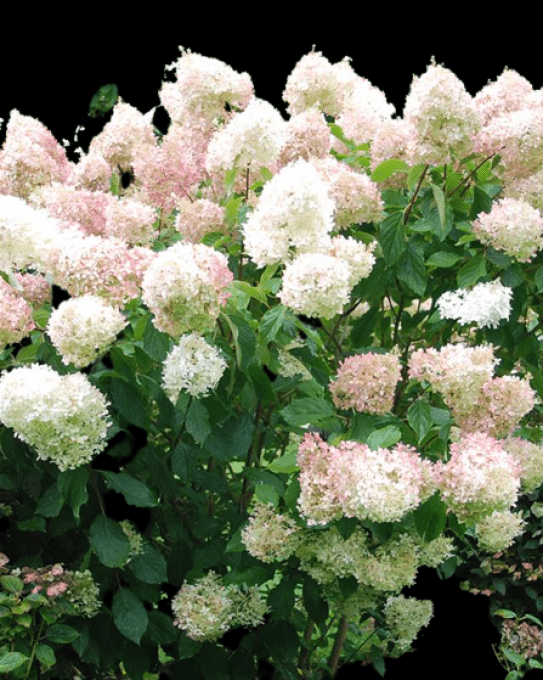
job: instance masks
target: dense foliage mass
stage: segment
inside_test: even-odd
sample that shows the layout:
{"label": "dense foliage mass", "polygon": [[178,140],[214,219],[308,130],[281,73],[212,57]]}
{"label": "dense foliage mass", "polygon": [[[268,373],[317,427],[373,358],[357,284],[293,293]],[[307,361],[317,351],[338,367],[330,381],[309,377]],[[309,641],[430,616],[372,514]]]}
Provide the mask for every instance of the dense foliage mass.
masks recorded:
{"label": "dense foliage mass", "polygon": [[255,680],[272,669],[277,680],[332,678],[347,660],[372,665],[384,675],[386,658],[405,655],[433,615],[433,602],[404,596],[422,566],[436,569],[441,579],[460,575],[464,588],[490,596],[490,613],[503,638],[497,654],[513,680],[530,668],[543,668],[542,593],[539,589],[543,469],[541,418],[543,285],[543,95],[509,69],[473,97],[451,71],[432,62],[425,74],[414,78],[401,119],[381,91],[356,74],[347,59],[334,65],[314,50],[300,60],[286,82],[287,122],[273,106],[255,97],[251,78],[214,59],[183,51],[174,82],[164,82],[159,94],[172,122],[166,134],[109,88],[93,102],[93,112],[113,107],[112,117],[77,164],[69,161],[64,150],[40,122],[13,109],[0,155],[0,507],[3,517],[0,568],[0,672],[12,678],[158,678]]}

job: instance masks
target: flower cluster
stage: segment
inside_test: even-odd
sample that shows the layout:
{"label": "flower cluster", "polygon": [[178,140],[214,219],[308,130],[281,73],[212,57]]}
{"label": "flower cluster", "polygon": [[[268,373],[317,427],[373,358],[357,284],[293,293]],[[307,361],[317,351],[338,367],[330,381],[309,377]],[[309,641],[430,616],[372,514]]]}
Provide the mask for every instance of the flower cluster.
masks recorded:
{"label": "flower cluster", "polygon": [[288,103],[287,112],[291,115],[295,115],[315,106],[327,114],[335,117],[339,115],[347,98],[351,95],[359,78],[353,70],[349,63],[349,58],[345,57],[341,62],[333,65],[319,52],[313,51],[303,56],[288,77],[282,99]]}
{"label": "flower cluster", "polygon": [[[94,617],[102,605],[99,589],[89,569],[83,572],[66,570],[58,563],[50,566],[36,568],[26,567],[12,569],[10,573],[15,576],[20,577],[24,583],[33,585],[32,594],[38,593],[49,598],[46,605],[61,614],[80,615],[89,618]],[[5,555],[0,560],[0,566],[7,563],[9,559]],[[0,559],[4,554],[0,553]],[[4,572],[8,570],[3,567]]]}
{"label": "flower cluster", "polygon": [[124,307],[128,301],[141,297],[141,284],[143,276],[150,264],[157,257],[157,253],[147,248],[138,246],[131,248],[118,238],[105,238],[93,235],[85,236],[79,229],[64,229],[58,239],[56,247],[50,254],[50,267],[56,284],[69,292],[71,296],[76,297],[88,294],[93,294],[104,298],[117,307]]}
{"label": "flower cluster", "polygon": [[543,247],[543,217],[539,211],[524,200],[505,197],[493,203],[492,208],[488,213],[481,212],[472,224],[474,234],[485,244],[502,251],[521,262],[529,262]]}
{"label": "flower cluster", "polygon": [[524,531],[523,527],[526,523],[520,515],[520,514],[509,511],[493,511],[492,513],[476,523],[475,527],[477,543],[482,550],[494,553],[505,549],[512,545],[514,539]]}
{"label": "flower cluster", "polygon": [[25,337],[35,328],[31,307],[25,299],[20,295],[16,289],[0,278],[0,349],[2,349],[7,345],[20,342]]}
{"label": "flower cluster", "polygon": [[298,536],[299,530],[294,521],[289,517],[275,512],[272,504],[266,505],[258,503],[255,507],[252,515],[249,519],[248,525],[244,527],[241,534],[242,540],[248,552],[253,556],[264,562],[269,562],[285,560],[293,553],[298,544]]}
{"label": "flower cluster", "polygon": [[129,540],[130,546],[130,552],[125,564],[128,564],[134,556],[141,554],[143,551],[143,537],[137,531],[132,522],[125,520],[119,523],[123,531]]}
{"label": "flower cluster", "polygon": [[521,485],[523,493],[530,493],[539,487],[543,482],[543,447],[521,438],[510,436],[501,441],[503,448],[509,453],[514,456],[521,466],[522,470],[521,475]]}
{"label": "flower cluster", "polygon": [[458,426],[465,432],[484,432],[494,437],[503,437],[512,433],[522,418],[534,408],[536,393],[530,386],[529,382],[513,375],[493,378],[484,384],[476,401],[472,404],[472,408],[462,413],[454,413]]}
{"label": "flower cluster", "polygon": [[386,625],[390,630],[396,648],[395,652],[400,655],[407,651],[414,640],[422,628],[428,625],[433,615],[433,603],[429,600],[419,600],[413,597],[406,597],[401,594],[397,596],[392,596],[387,599],[383,611],[385,618]]}
{"label": "flower cluster", "polygon": [[203,199],[192,201],[186,197],[179,200],[176,205],[178,212],[175,221],[175,228],[184,238],[184,240],[194,243],[200,242],[205,235],[210,232],[214,232],[227,233],[227,227],[225,221],[225,208],[207,199]]}
{"label": "flower cluster", "polygon": [[369,352],[348,357],[339,366],[336,378],[329,385],[329,389],[336,407],[346,410],[351,408],[360,412],[368,412],[378,414],[386,414],[392,409],[396,384],[401,378],[401,367],[398,356],[392,353],[384,354]]}
{"label": "flower cluster", "polygon": [[71,363],[80,368],[84,367],[91,363],[111,346],[120,332],[127,326],[128,322],[124,315],[117,309],[98,296],[94,295],[84,295],[61,302],[58,308],[52,312],[47,325],[46,330],[53,344],[61,354],[63,363],[67,365]]}
{"label": "flower cluster", "polygon": [[79,373],[61,376],[47,365],[32,364],[15,368],[9,372],[4,372],[0,378],[0,420],[5,426],[14,428],[16,436],[35,449],[39,459],[52,461],[63,471],[76,468],[90,461],[94,455],[102,451],[106,445],[105,438],[109,424],[106,399],[99,390],[90,383],[86,375]]}
{"label": "flower cluster", "polygon": [[252,626],[260,625],[267,610],[266,604],[261,598],[257,588],[253,588],[246,592],[235,586],[223,586],[220,577],[214,571],[210,572],[190,586],[186,581],[172,601],[172,610],[175,615],[174,625],[185,630],[187,637],[199,641],[214,641],[221,637],[227,630],[241,625]]}
{"label": "flower cluster", "polygon": [[216,387],[227,365],[222,355],[217,348],[210,345],[197,333],[191,333],[181,337],[178,343],[171,350],[163,363],[163,387],[170,400],[175,403],[181,391],[186,390],[191,396],[205,396]]}
{"label": "flower cluster", "polygon": [[506,511],[516,503],[520,488],[521,467],[512,455],[508,454],[499,441],[483,433],[470,433],[461,437],[459,441],[450,444],[450,459],[445,463],[438,461],[433,465],[437,487],[448,506],[465,523],[478,523],[496,510],[501,512]]}
{"label": "flower cluster", "polygon": [[413,509],[434,492],[431,461],[423,460],[413,448],[398,443],[391,451],[384,449],[372,450],[365,444],[353,441],[342,441],[336,446],[330,446],[316,433],[306,433],[298,452],[301,491],[298,501],[301,514],[308,518],[308,525],[325,524],[339,515],[381,522],[399,521],[409,510]]}
{"label": "flower cluster", "polygon": [[220,170],[224,171],[236,167],[240,168],[252,164],[259,166],[268,166],[276,160],[283,145],[286,124],[279,111],[266,101],[254,97],[244,111],[233,116],[225,127],[216,132],[208,145],[206,157],[206,169],[212,176]]}
{"label": "flower cluster", "polygon": [[472,147],[471,139],[480,129],[481,123],[475,103],[460,80],[449,70],[433,62],[428,68],[426,73],[420,77],[414,77],[411,87],[405,102],[403,118],[413,126],[416,133],[415,146],[415,162],[441,164],[450,161],[450,146],[457,156],[467,156]]}
{"label": "flower cluster", "polygon": [[347,262],[343,259],[320,253],[302,253],[286,265],[283,275],[283,284],[278,296],[283,304],[298,314],[303,314],[309,317],[319,317],[327,319],[341,313],[350,296],[352,275],[351,270]]}
{"label": "flower cluster", "polygon": [[249,216],[243,227],[245,249],[251,259],[260,267],[287,260],[290,258],[289,250],[294,247],[297,252],[323,252],[327,248],[330,239],[329,235],[334,227],[333,216],[335,203],[329,195],[330,187],[312,164],[301,158],[284,167],[265,184],[256,208]]}
{"label": "flower cluster", "polygon": [[475,347],[468,347],[462,343],[444,345],[439,351],[432,347],[425,349],[419,349],[412,353],[409,361],[408,376],[420,381],[428,381],[433,389],[441,393],[447,405],[454,411],[461,413],[468,411],[479,396],[482,386],[492,378],[494,367],[497,362],[491,345],[483,345]]}
{"label": "flower cluster", "polygon": [[470,290],[448,291],[441,296],[437,303],[442,318],[456,319],[462,324],[476,323],[479,328],[487,326],[494,328],[499,324],[502,319],[508,319],[511,309],[512,289],[502,285],[501,280],[497,280],[489,283],[480,283]]}
{"label": "flower cluster", "polygon": [[221,253],[203,244],[177,242],[158,254],[145,273],[142,283],[142,300],[156,317],[153,321],[156,328],[176,338],[187,332],[203,332],[213,326],[229,295],[224,289],[233,279],[233,275],[228,266],[227,258]]}
{"label": "flower cluster", "polygon": [[519,624],[509,619],[504,621],[502,625],[501,645],[509,648],[526,659],[537,656],[543,655],[543,634],[541,629],[524,621]]}

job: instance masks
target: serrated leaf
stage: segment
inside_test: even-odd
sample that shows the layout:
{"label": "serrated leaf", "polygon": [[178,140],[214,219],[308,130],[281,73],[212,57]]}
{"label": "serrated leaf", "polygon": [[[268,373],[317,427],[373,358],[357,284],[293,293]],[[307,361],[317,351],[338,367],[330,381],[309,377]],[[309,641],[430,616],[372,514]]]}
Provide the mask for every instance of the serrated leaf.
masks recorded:
{"label": "serrated leaf", "polygon": [[203,445],[211,431],[211,426],[209,420],[209,413],[204,404],[197,400],[193,400],[188,409],[185,424],[187,430],[192,436],[197,444]]}
{"label": "serrated leaf", "polygon": [[406,229],[402,221],[402,213],[394,213],[383,220],[380,225],[380,235],[379,242],[381,246],[386,264],[390,266],[396,263],[405,251],[407,247]]}
{"label": "serrated leaf", "polygon": [[100,561],[106,566],[112,568],[124,566],[130,551],[130,542],[118,522],[102,515],[98,515],[93,522],[90,528],[90,541],[91,545],[95,550]]}
{"label": "serrated leaf", "polygon": [[283,305],[278,305],[265,312],[261,319],[259,326],[259,333],[262,340],[266,344],[274,340],[282,326],[287,310]]}
{"label": "serrated leaf", "polygon": [[406,250],[401,257],[398,263],[397,272],[397,277],[401,280],[417,295],[423,297],[427,281],[423,250],[410,240],[407,244]]}
{"label": "serrated leaf", "polygon": [[30,658],[19,652],[9,652],[4,654],[0,654],[0,672],[5,673],[15,670],[17,668]]}
{"label": "serrated leaf", "polygon": [[53,642],[65,644],[70,643],[80,636],[80,633],[74,628],[70,626],[62,624],[53,624],[47,628],[45,635],[47,638]]}
{"label": "serrated leaf", "polygon": [[385,161],[384,161],[377,166],[371,175],[371,179],[377,182],[383,181],[388,178],[393,174],[398,172],[407,173],[409,172],[409,165],[400,159],[390,159]]}
{"label": "serrated leaf", "polygon": [[53,483],[43,494],[38,502],[35,513],[43,516],[44,517],[57,517],[64,504],[64,499],[58,487],[57,483]]}
{"label": "serrated leaf", "polygon": [[139,645],[141,638],[147,629],[148,621],[148,616],[143,604],[139,598],[130,590],[126,588],[122,588],[113,595],[112,610],[114,623],[117,629],[128,639]]}
{"label": "serrated leaf", "polygon": [[159,552],[149,545],[144,545],[142,553],[133,557],[128,566],[137,578],[145,583],[154,584],[160,584],[167,581],[167,565],[165,560]]}
{"label": "serrated leaf", "polygon": [[89,476],[89,471],[82,466],[73,470],[67,470],[60,473],[57,479],[57,486],[64,500],[72,509],[75,518],[79,518],[79,508],[88,501],[88,493],[86,487]]}
{"label": "serrated leaf", "polygon": [[153,507],[157,505],[157,501],[152,491],[142,482],[134,478],[129,474],[125,472],[115,473],[107,471],[99,471],[105,478],[109,488],[119,493],[123,494],[128,504],[138,507]]}
{"label": "serrated leaf", "polygon": [[413,513],[415,528],[417,532],[425,542],[429,542],[439,537],[442,533],[445,527],[447,520],[447,507],[438,494],[434,494],[431,498],[428,499],[416,508]]}
{"label": "serrated leaf", "polygon": [[36,655],[39,661],[47,668],[53,666],[56,662],[56,658],[53,650],[49,645],[39,644],[36,649]]}
{"label": "serrated leaf", "polygon": [[313,398],[302,398],[293,401],[280,411],[281,416],[291,425],[297,426],[310,425],[317,425],[327,418],[333,416],[335,412],[333,405],[329,402],[324,400]]}
{"label": "serrated leaf", "polygon": [[419,442],[422,441],[432,426],[432,418],[429,405],[421,399],[419,399],[410,406],[407,413],[408,422],[417,435]]}
{"label": "serrated leaf", "polygon": [[372,450],[376,450],[379,448],[387,449],[396,444],[401,439],[401,432],[396,426],[386,426],[374,431],[367,437],[367,444]]}
{"label": "serrated leaf", "polygon": [[486,261],[483,254],[478,254],[461,267],[457,275],[457,283],[459,287],[464,288],[470,287],[478,281],[478,280],[486,275]]}
{"label": "serrated leaf", "polygon": [[455,265],[458,261],[462,259],[462,256],[453,253],[442,251],[432,254],[426,261],[427,265],[440,268],[449,268]]}
{"label": "serrated leaf", "polygon": [[289,474],[298,470],[297,459],[297,454],[295,451],[291,451],[280,457],[272,461],[267,468],[269,470],[276,473],[282,473]]}

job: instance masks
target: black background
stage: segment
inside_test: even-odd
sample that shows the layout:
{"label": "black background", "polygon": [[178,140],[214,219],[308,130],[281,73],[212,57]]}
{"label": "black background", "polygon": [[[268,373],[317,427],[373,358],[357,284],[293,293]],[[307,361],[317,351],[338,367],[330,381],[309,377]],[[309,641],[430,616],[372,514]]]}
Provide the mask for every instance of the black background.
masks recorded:
{"label": "black background", "polygon": [[[498,10],[489,6],[484,19],[476,19],[469,5],[443,5],[430,10],[412,6],[399,10],[386,6],[362,10],[352,19],[343,6],[325,9],[305,8],[302,22],[294,24],[291,7],[230,5],[219,10],[176,3],[165,8],[156,2],[138,7],[76,4],[69,9],[69,16],[55,10],[39,15],[22,6],[3,25],[0,58],[0,142],[3,143],[11,109],[40,120],[59,141],[67,138],[69,160],[79,160],[73,149],[80,144],[86,153],[90,141],[103,127],[105,120],[88,118],[90,99],[101,86],[114,82],[122,99],[144,113],[161,103],[157,94],[163,80],[173,80],[172,74],[165,75],[164,67],[181,58],[180,45],[197,53],[223,61],[237,71],[250,73],[257,96],[270,102],[288,119],[282,96],[286,81],[299,59],[315,46],[333,64],[347,55],[355,72],[382,90],[401,116],[413,75],[423,75],[432,58],[453,71],[473,96],[490,80],[495,80],[506,66],[519,72],[537,89],[543,86],[538,35],[531,39],[529,16],[518,31],[511,17],[512,7],[491,29],[488,18]],[[500,638],[488,619],[488,598],[463,593],[453,579],[441,583],[433,570],[421,569],[416,586],[404,593],[434,600],[435,616],[414,645],[419,651],[387,663],[386,680],[412,673],[418,678],[505,678],[507,673],[497,662],[490,646]],[[357,668],[352,676],[346,668],[339,677],[379,678],[371,667]],[[154,123],[166,133],[168,118],[160,108]],[[75,144],[74,135],[78,125],[86,126]]]}

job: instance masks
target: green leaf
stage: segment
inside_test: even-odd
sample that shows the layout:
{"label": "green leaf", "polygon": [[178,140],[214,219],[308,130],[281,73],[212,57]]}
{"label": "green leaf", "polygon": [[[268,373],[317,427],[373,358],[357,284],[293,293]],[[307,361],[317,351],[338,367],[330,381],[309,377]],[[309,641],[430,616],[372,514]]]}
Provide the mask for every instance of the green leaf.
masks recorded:
{"label": "green leaf", "polygon": [[99,88],[99,89],[93,96],[90,103],[88,116],[92,118],[102,117],[103,115],[114,107],[118,98],[118,87],[114,84],[108,84]]}
{"label": "green leaf", "polygon": [[162,363],[166,357],[169,351],[171,342],[170,338],[167,334],[159,331],[152,322],[146,325],[142,340],[143,340],[143,348],[152,359],[157,362]]}
{"label": "green leaf", "polygon": [[138,507],[152,507],[157,506],[158,502],[153,492],[142,482],[134,478],[129,474],[125,472],[115,473],[107,471],[99,471],[106,479],[107,484],[109,488],[119,493],[123,494],[128,504]]}
{"label": "green leaf", "polygon": [[9,590],[7,591],[18,593],[23,591],[24,585],[23,581],[16,576],[12,575],[5,575],[0,577],[0,583],[4,589]]}
{"label": "green leaf", "polygon": [[442,234],[446,233],[447,229],[446,212],[446,202],[445,195],[442,189],[436,185],[430,182],[430,186],[432,190],[437,207],[440,220],[441,232]]}
{"label": "green leaf", "polygon": [[297,454],[295,451],[291,451],[280,457],[272,461],[267,468],[269,470],[276,473],[280,473],[289,474],[298,470],[297,459]]}
{"label": "green leaf", "polygon": [[432,419],[429,405],[421,399],[419,399],[410,406],[407,413],[408,422],[417,435],[419,443],[422,441],[432,426]]}
{"label": "green leaf", "polygon": [[8,652],[0,656],[0,672],[5,673],[9,672],[16,669],[30,658],[21,653],[17,652]]}
{"label": "green leaf", "polygon": [[511,661],[516,664],[520,666],[524,665],[526,663],[526,659],[521,655],[508,648],[504,648],[503,651],[504,655]]}
{"label": "green leaf", "polygon": [[48,627],[45,634],[47,638],[53,642],[65,644],[70,643],[80,636],[80,633],[74,628],[70,626],[62,624],[53,624]]}
{"label": "green leaf", "polygon": [[90,528],[90,541],[91,545],[95,550],[100,561],[106,566],[112,568],[124,566],[130,551],[130,544],[128,539],[118,522],[102,515],[98,515],[93,522]]}
{"label": "green leaf", "polygon": [[122,379],[117,379],[113,378],[109,387],[109,391],[113,405],[128,422],[143,429],[148,429],[149,425],[149,419],[147,401],[136,386]]}
{"label": "green leaf", "polygon": [[57,486],[64,500],[72,509],[75,518],[79,518],[79,508],[86,503],[88,499],[88,494],[86,489],[89,473],[85,467],[81,466],[73,470],[67,470],[60,473],[57,479]]}
{"label": "green leaf", "polygon": [[264,291],[258,287],[253,286],[247,282],[243,281],[236,280],[229,283],[229,289],[240,290],[250,296],[258,300],[266,305],[268,305],[267,297]]}
{"label": "green leaf", "polygon": [[130,590],[126,588],[122,588],[113,595],[112,610],[114,623],[117,629],[121,632],[123,636],[139,645],[141,638],[147,629],[148,621],[148,616],[143,604],[137,596]]}
{"label": "green leaf", "polygon": [[467,263],[462,266],[457,275],[457,283],[459,287],[464,288],[471,286],[477,282],[478,280],[486,275],[486,261],[483,254],[481,253],[470,259]]}
{"label": "green leaf", "polygon": [[503,617],[504,618],[512,619],[516,618],[516,614],[512,611],[507,609],[500,609],[496,611],[495,610],[494,615]]}
{"label": "green leaf", "polygon": [[333,405],[329,401],[313,398],[302,398],[295,400],[279,411],[279,412],[286,422],[293,426],[312,425],[317,425],[327,418],[333,416],[335,412]]}
{"label": "green leaf", "polygon": [[401,439],[401,432],[396,426],[386,426],[385,427],[374,431],[368,436],[367,444],[372,450],[376,450],[379,448],[387,449],[396,444]]}
{"label": "green leaf", "polygon": [[42,644],[37,646],[36,651],[36,655],[39,661],[47,668],[53,666],[56,662],[56,658],[53,649],[47,645]]}
{"label": "green leaf", "polygon": [[409,191],[412,191],[418,183],[423,172],[426,166],[424,163],[420,163],[411,168],[408,174],[407,180],[407,184]]}
{"label": "green leaf", "polygon": [[207,409],[201,401],[193,400],[188,409],[185,423],[187,431],[191,434],[197,444],[203,445],[211,431],[211,426],[209,420],[209,413]]}
{"label": "green leaf", "polygon": [[142,553],[133,557],[127,566],[137,578],[145,583],[156,584],[160,584],[168,580],[167,573],[167,565],[165,560],[159,552],[149,545],[144,545]]}
{"label": "green leaf", "polygon": [[406,250],[401,257],[397,269],[397,277],[401,280],[417,295],[423,297],[426,287],[426,271],[424,261],[424,256],[422,248],[417,245],[412,241],[408,241]]}
{"label": "green leaf", "polygon": [[268,596],[267,601],[275,615],[283,619],[287,619],[290,615],[295,603],[295,590],[296,582],[284,573],[280,583],[271,590]]}
{"label": "green leaf", "polygon": [[381,246],[386,264],[390,266],[396,263],[405,251],[407,247],[406,232],[405,226],[403,225],[401,213],[394,213],[383,220],[380,225],[380,237],[379,241]]}
{"label": "green leaf", "polygon": [[422,537],[425,542],[429,542],[440,536],[444,529],[447,521],[447,507],[437,493],[416,508],[413,514],[416,532]]}
{"label": "green leaf", "polygon": [[472,221],[476,219],[477,215],[481,212],[489,213],[492,208],[492,198],[482,189],[478,186],[474,186],[473,202],[471,208],[469,218]]}
{"label": "green leaf", "polygon": [[58,483],[53,483],[42,495],[36,507],[35,513],[47,517],[57,517],[64,504],[64,499],[58,487]]}
{"label": "green leaf", "polygon": [[206,440],[204,448],[211,453],[219,460],[229,461],[240,458],[244,459],[248,451],[253,439],[255,426],[253,416],[248,413],[244,412],[228,420],[220,426],[215,426],[209,436]]}
{"label": "green leaf", "polygon": [[17,526],[18,530],[25,531],[33,531],[46,532],[46,525],[44,517],[35,516],[27,520],[17,522]]}
{"label": "green leaf", "polygon": [[275,340],[276,337],[283,324],[287,310],[284,306],[280,304],[265,312],[261,319],[259,326],[259,334],[265,344]]}
{"label": "green leaf", "polygon": [[303,597],[304,605],[311,619],[315,621],[318,626],[320,626],[325,623],[329,613],[328,603],[321,593],[319,584],[311,576],[306,576],[304,579],[303,590]]}
{"label": "green leaf", "polygon": [[442,251],[434,253],[426,260],[426,265],[441,268],[449,268],[455,265],[458,261],[462,259],[462,256],[453,253]]}
{"label": "green leaf", "polygon": [[398,172],[407,173],[409,172],[409,166],[403,161],[399,159],[391,159],[384,161],[377,166],[371,175],[371,179],[377,182],[385,180],[393,174]]}
{"label": "green leaf", "polygon": [[255,487],[255,496],[256,500],[264,504],[271,504],[275,507],[277,507],[280,499],[279,494],[276,489],[272,486],[268,484],[257,484]]}

